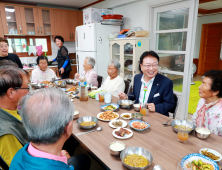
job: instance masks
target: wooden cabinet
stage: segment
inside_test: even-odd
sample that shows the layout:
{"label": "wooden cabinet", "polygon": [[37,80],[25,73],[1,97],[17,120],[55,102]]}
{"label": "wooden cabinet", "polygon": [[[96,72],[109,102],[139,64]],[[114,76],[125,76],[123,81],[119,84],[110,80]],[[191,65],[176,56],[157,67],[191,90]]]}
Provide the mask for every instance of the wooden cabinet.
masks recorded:
{"label": "wooden cabinet", "polygon": [[72,67],[71,65],[72,71],[71,70],[70,74],[69,78],[72,79],[74,79],[74,77],[77,72],[77,65],[73,65]]}
{"label": "wooden cabinet", "polygon": [[20,7],[16,6],[4,5],[0,5],[0,9],[2,22],[3,26],[3,33],[6,34],[10,34],[12,35],[17,34],[21,35],[25,34],[25,26],[23,22],[22,21],[20,13]]}
{"label": "wooden cabinet", "polygon": [[110,52],[111,60],[116,60],[120,62],[121,66],[120,72],[120,76],[124,79],[130,79],[132,82],[135,75],[140,73],[139,67],[139,63],[140,57],[143,53],[144,52],[149,50],[149,39],[147,38],[117,38],[115,39],[110,41]]}
{"label": "wooden cabinet", "polygon": [[[83,24],[82,13],[82,11],[76,11],[58,10],[53,10],[55,25],[55,29],[56,35],[59,35],[63,37],[64,39],[64,41],[75,41],[75,28],[78,26]],[[80,17],[82,18],[79,18]]]}
{"label": "wooden cabinet", "polygon": [[55,34],[54,23],[53,10],[37,8],[25,7],[20,7],[20,11],[22,20],[24,22],[25,28],[24,32],[28,35],[50,35]]}
{"label": "wooden cabinet", "polygon": [[4,37],[3,26],[1,16],[1,11],[0,13],[0,37]]}

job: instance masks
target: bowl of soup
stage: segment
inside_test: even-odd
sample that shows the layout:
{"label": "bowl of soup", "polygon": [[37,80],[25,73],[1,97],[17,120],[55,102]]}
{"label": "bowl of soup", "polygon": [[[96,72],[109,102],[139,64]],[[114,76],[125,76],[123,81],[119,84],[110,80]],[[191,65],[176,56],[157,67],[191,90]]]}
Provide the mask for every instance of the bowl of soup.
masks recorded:
{"label": "bowl of soup", "polygon": [[90,116],[84,116],[86,117],[82,117],[77,120],[77,122],[80,128],[85,129],[90,129],[96,126],[98,122],[98,119],[96,117]]}
{"label": "bowl of soup", "polygon": [[146,169],[152,164],[153,158],[152,154],[147,150],[141,147],[128,147],[121,152],[120,156],[121,162],[122,160],[123,165],[129,169],[134,170],[144,170]]}

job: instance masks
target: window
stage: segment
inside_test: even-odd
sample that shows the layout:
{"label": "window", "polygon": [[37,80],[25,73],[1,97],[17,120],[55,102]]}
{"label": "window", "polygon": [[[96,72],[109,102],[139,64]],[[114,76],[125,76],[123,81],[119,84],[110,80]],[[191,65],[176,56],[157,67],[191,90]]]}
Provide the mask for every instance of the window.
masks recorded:
{"label": "window", "polygon": [[[28,51],[28,46],[37,46],[42,45],[43,49],[42,48],[43,53],[46,52],[47,52],[47,55],[52,55],[51,45],[51,41],[50,36],[9,36],[7,37],[6,37],[9,43],[9,53],[14,53],[18,55],[20,57],[27,57],[29,56]],[[30,56],[34,56],[32,52]]]}

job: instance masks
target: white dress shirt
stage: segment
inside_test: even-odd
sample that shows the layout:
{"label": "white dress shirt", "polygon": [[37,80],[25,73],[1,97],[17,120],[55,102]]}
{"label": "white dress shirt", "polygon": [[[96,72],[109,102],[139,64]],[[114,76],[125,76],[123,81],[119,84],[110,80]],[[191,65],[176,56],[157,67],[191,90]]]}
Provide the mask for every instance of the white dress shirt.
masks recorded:
{"label": "white dress shirt", "polygon": [[32,71],[31,80],[32,83],[40,83],[44,81],[50,81],[53,79],[51,78],[56,78],[56,76],[55,72],[51,69],[47,68],[45,71],[41,71],[39,67],[37,68]]}
{"label": "white dress shirt", "polygon": [[152,85],[154,81],[155,77],[154,77],[149,81],[146,83],[144,80],[144,74],[141,79],[142,84],[141,85],[140,93],[139,100],[140,103],[143,103],[144,95],[145,91],[143,90],[144,88],[144,82],[146,87],[147,85],[148,87],[145,97],[144,103],[147,103],[148,99],[152,86]]}

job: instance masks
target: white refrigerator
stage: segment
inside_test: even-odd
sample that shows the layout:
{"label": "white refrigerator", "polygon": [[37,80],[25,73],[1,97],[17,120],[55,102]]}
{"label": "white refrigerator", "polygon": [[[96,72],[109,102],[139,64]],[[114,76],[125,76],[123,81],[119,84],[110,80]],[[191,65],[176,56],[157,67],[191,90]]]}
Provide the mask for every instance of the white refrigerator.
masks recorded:
{"label": "white refrigerator", "polygon": [[85,57],[92,57],[95,59],[96,63],[94,68],[97,72],[97,74],[103,77],[103,81],[104,80],[108,77],[107,70],[107,65],[110,60],[110,55],[109,40],[108,38],[111,32],[120,32],[120,26],[108,25],[103,25],[100,23],[94,23],[92,24],[84,25],[76,27],[76,38],[75,43],[76,41],[76,49],[77,69],[78,73],[81,73],[83,70],[83,64]]}

